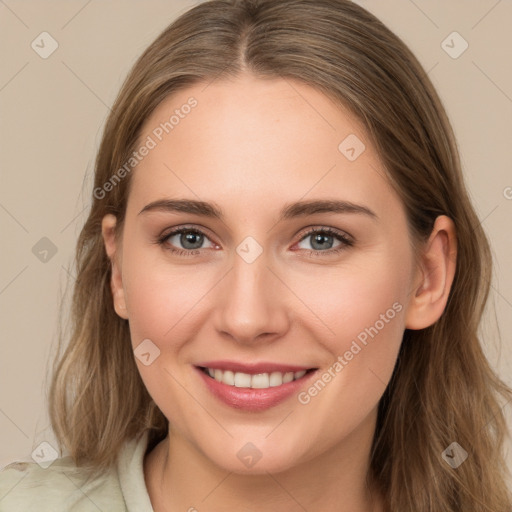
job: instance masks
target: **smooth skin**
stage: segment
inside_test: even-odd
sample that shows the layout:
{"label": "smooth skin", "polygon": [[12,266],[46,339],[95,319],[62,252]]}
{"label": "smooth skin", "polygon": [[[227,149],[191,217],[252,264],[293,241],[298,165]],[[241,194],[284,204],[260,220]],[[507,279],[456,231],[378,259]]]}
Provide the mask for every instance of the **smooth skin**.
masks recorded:
{"label": "smooth skin", "polygon": [[[135,359],[148,391],[170,423],[170,434],[144,458],[146,484],[155,512],[197,510],[201,512],[278,510],[285,512],[336,510],[350,512],[384,511],[381,496],[365,484],[379,401],[390,379],[405,329],[422,329],[436,322],[445,308],[455,271],[456,240],[453,222],[446,216],[438,217],[418,263],[414,260],[404,207],[388,181],[379,158],[357,119],[308,85],[284,79],[260,80],[246,73],[237,79],[194,85],[162,101],[144,125],[141,142],[193,96],[199,104],[135,167],[121,239],[115,240],[116,218],[107,214],[102,225],[106,251],[112,263],[112,289],[116,313],[129,321],[133,349],[148,338],[161,352],[148,367]],[[247,412],[232,408],[212,396],[193,366],[204,360],[271,361],[319,368],[319,374],[328,370],[365,328],[369,328],[397,301],[403,309],[305,406],[295,396],[265,411]],[[376,214],[323,212],[278,221],[280,210],[292,202],[318,199],[344,200],[367,207]],[[223,220],[186,212],[140,211],[153,200],[185,198],[213,203],[225,214]],[[168,238],[162,246],[154,241],[181,226],[199,229],[206,236],[192,247],[180,234]],[[337,147],[351,133],[365,144],[365,150],[352,162]],[[235,249],[250,235],[264,251],[250,264]],[[249,441],[262,453],[260,461],[247,468],[236,455]],[[354,241],[350,246],[327,234],[321,247],[310,228],[331,228]],[[172,248],[184,250],[188,255],[173,254]]]}

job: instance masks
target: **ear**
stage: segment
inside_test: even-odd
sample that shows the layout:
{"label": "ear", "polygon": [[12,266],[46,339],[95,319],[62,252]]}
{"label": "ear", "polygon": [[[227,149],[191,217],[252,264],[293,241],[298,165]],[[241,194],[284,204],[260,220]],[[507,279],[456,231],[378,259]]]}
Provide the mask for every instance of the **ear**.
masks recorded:
{"label": "ear", "polygon": [[423,329],[433,324],[441,317],[446,305],[454,278],[456,267],[456,258],[457,252],[455,226],[453,222],[449,217],[443,215],[437,217],[431,234],[420,257],[421,261],[414,280],[414,287],[411,292],[405,320],[405,327],[409,329]]}
{"label": "ear", "polygon": [[122,281],[121,266],[121,252],[116,240],[116,217],[111,214],[106,214],[102,220],[102,234],[107,255],[111,263],[111,282],[110,282],[113,299],[114,309],[119,316],[124,319],[128,319],[124,290]]}

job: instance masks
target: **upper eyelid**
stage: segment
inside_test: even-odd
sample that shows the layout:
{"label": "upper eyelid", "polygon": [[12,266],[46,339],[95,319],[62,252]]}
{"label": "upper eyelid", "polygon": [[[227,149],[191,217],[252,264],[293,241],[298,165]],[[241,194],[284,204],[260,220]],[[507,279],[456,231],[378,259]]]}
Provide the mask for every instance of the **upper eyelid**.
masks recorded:
{"label": "upper eyelid", "polygon": [[345,238],[353,240],[353,236],[343,230],[338,229],[325,226],[321,227],[314,226],[312,227],[305,228],[305,230],[301,236],[301,241],[304,237],[309,236],[313,233],[318,232],[327,232],[333,235],[337,235]]}
{"label": "upper eyelid", "polygon": [[180,226],[169,229],[169,231],[164,230],[162,233],[161,238],[166,238],[172,235],[178,234],[182,232],[196,232],[201,234],[209,238],[212,238],[208,233],[207,228],[201,227],[191,226],[183,225],[185,226]]}

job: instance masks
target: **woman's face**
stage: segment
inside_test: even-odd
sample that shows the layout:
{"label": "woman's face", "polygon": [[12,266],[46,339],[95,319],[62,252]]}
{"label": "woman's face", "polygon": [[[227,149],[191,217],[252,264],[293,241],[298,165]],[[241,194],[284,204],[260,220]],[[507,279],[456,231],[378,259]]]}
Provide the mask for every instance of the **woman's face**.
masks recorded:
{"label": "woman's face", "polygon": [[[261,80],[246,76],[233,81],[216,81],[191,87],[164,100],[146,122],[140,140],[139,162],[133,174],[122,239],[116,251],[118,275],[114,282],[117,312],[128,319],[139,372],[151,396],[170,422],[172,431],[217,465],[233,472],[278,472],[328,453],[347,453],[367,445],[374,431],[378,403],[392,374],[405,327],[415,270],[403,205],[385,178],[384,169],[359,122],[315,89],[289,80]],[[179,227],[190,231],[173,234]]]}

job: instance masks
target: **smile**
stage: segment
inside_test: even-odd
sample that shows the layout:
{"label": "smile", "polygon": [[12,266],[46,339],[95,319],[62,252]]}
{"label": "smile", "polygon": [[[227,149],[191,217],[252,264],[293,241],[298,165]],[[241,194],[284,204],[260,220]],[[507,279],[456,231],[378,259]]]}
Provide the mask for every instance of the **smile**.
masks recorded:
{"label": "smile", "polygon": [[271,363],[247,364],[237,363],[230,361],[213,361],[208,363],[204,362],[194,368],[206,389],[213,398],[233,408],[250,412],[260,412],[273,407],[289,399],[298,393],[317,372],[318,368],[308,368],[303,366],[287,365]]}
{"label": "smile", "polygon": [[269,373],[264,373],[252,374],[241,372],[234,372],[230,370],[225,370],[210,368],[201,368],[205,373],[218,382],[231,386],[239,388],[264,389],[275,387],[300,379],[305,376],[307,372],[314,371],[314,369],[291,372],[282,372],[276,371]]}

